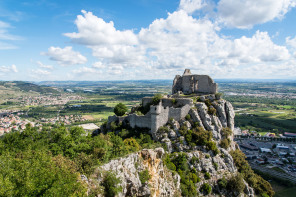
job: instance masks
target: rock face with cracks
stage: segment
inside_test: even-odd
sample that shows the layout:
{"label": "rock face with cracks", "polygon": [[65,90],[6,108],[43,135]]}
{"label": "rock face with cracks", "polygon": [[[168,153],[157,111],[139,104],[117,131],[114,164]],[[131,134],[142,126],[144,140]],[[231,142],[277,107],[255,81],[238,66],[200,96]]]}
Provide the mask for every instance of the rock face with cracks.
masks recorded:
{"label": "rock face with cracks", "polygon": [[[113,160],[106,164],[99,167],[98,171],[98,175],[97,181],[100,182],[102,179],[102,173],[99,172],[110,171],[114,172],[121,182],[119,186],[123,187],[121,192],[117,195],[118,197],[129,196],[168,196],[180,196],[180,177],[178,174],[174,174],[166,168],[162,159],[165,152],[163,148],[158,148],[153,150],[151,149],[144,149],[136,153],[131,154],[125,157],[119,159]],[[141,172],[145,170],[148,170],[149,176],[150,177],[148,181],[144,183],[141,183],[139,175],[140,171]]]}

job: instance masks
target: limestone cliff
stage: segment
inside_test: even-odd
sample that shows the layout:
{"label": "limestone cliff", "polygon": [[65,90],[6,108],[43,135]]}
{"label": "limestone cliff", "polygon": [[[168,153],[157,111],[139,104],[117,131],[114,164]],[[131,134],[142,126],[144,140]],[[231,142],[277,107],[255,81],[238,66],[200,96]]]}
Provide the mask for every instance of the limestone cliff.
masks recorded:
{"label": "limestone cliff", "polygon": [[[99,167],[95,174],[95,178],[90,179],[89,183],[99,185],[102,180],[104,172],[113,171],[120,180],[121,192],[116,196],[186,196],[186,190],[190,190],[186,184],[190,183],[193,188],[194,194],[189,196],[250,196],[254,196],[254,191],[243,179],[243,191],[231,191],[220,186],[218,182],[222,180],[229,180],[234,177],[238,177],[238,171],[234,164],[233,159],[229,152],[236,149],[236,145],[233,141],[234,118],[235,114],[232,105],[228,102],[213,95],[204,95],[192,99],[190,107],[181,119],[176,120],[172,117],[168,117],[166,124],[160,127],[153,133],[154,139],[162,143],[164,148],[150,149],[146,149],[112,161]],[[146,170],[149,172],[149,179],[145,182],[141,182],[140,174]],[[182,157],[186,158],[186,162],[181,165],[185,166],[183,170],[176,161]],[[116,121],[121,124],[119,118],[113,117],[111,119]],[[211,192],[207,193],[206,186],[211,187]],[[188,177],[198,177],[192,179]],[[188,178],[189,183],[185,182]]]}

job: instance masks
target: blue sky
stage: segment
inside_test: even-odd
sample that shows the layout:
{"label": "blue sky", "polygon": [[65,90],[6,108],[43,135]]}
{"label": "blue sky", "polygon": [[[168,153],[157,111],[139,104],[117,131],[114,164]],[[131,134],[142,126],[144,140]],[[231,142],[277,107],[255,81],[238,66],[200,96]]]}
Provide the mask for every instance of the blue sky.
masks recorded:
{"label": "blue sky", "polygon": [[33,81],[56,80],[114,80],[137,79],[173,79],[175,74],[181,74],[185,68],[190,68],[195,74],[208,74],[215,78],[239,78],[296,79],[296,0],[223,0],[217,1],[207,0],[64,0],[0,0],[0,80],[20,80]]}

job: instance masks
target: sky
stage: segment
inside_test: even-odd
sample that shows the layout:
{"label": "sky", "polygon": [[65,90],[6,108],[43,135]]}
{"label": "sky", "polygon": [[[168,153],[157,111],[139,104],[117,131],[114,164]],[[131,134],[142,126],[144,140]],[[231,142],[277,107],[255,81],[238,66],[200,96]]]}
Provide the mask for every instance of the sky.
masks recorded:
{"label": "sky", "polygon": [[0,0],[0,80],[49,81],[62,81],[67,80],[84,81],[164,79],[173,79],[176,74],[182,75],[185,68],[191,69],[193,74],[205,74],[217,79],[296,79],[296,0],[145,0]]}

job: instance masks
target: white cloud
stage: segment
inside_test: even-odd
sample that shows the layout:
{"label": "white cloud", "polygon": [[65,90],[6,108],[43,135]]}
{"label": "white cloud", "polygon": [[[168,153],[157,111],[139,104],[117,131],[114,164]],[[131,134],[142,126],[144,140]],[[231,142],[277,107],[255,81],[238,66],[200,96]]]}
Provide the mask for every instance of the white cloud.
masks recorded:
{"label": "white cloud", "polygon": [[39,76],[40,75],[49,75],[52,73],[50,71],[42,69],[33,69],[31,70],[32,74]]}
{"label": "white cloud", "polygon": [[108,44],[121,45],[133,45],[138,43],[137,38],[133,31],[129,30],[122,31],[116,30],[112,21],[108,23],[103,20],[103,19],[96,16],[91,13],[93,12],[87,12],[82,10],[83,15],[78,15],[75,23],[78,29],[78,33],[74,32],[75,33],[65,33],[64,35],[72,39],[73,42],[75,42],[86,45],[104,45]]}
{"label": "white cloud", "polygon": [[2,21],[0,21],[0,50],[14,49],[17,48],[16,46],[7,42],[10,41],[20,40],[23,39],[19,36],[16,36],[9,33],[8,30],[10,28],[12,28],[11,25]]}
{"label": "white cloud", "polygon": [[[108,23],[89,12],[83,12],[84,16],[78,16],[76,22],[78,29],[77,33],[65,34],[73,41],[92,49],[92,54],[99,60],[90,67],[83,67],[73,71],[74,74],[85,73],[91,75],[91,73],[95,74],[99,71],[106,73],[105,78],[115,75],[121,75],[140,78],[169,78],[178,73],[185,68],[190,68],[195,72],[201,74],[209,74],[213,76],[223,76],[248,75],[243,72],[251,72],[246,68],[251,67],[255,69],[257,65],[265,65],[271,69],[276,69],[276,64],[280,65],[289,60],[291,56],[286,46],[281,46],[274,43],[268,33],[259,31],[249,37],[243,36],[239,38],[235,39],[221,35],[219,25],[220,24],[205,17],[195,18],[189,14],[190,12],[180,8],[179,10],[172,13],[168,13],[168,17],[154,20],[147,28],[142,28],[139,33],[135,33],[130,30],[120,31],[115,28],[113,23]],[[104,28],[110,29],[111,35],[117,35],[119,38],[112,38],[105,32]],[[121,39],[123,36],[127,39],[124,41]],[[133,72],[139,73],[132,76]],[[194,1],[182,1],[189,3]],[[269,73],[265,71],[265,76]],[[129,37],[126,32],[131,36]]]}
{"label": "white cloud", "polygon": [[39,61],[36,62],[40,68],[48,69],[52,70],[53,68],[53,66],[51,65],[46,65]]}
{"label": "white cloud", "polygon": [[65,66],[70,65],[83,64],[87,62],[87,58],[79,53],[80,52],[73,51],[71,46],[68,46],[64,48],[56,47],[50,47],[48,50],[48,52],[42,53],[40,54],[45,55],[50,57],[50,60],[56,61],[61,65]]}
{"label": "white cloud", "polygon": [[210,21],[203,19],[196,19],[181,10],[168,15],[168,19],[157,19],[148,28],[140,30],[139,37],[141,42],[145,44],[148,49],[148,54],[155,60],[154,65],[163,69],[192,67],[201,71],[209,72],[211,69],[211,65],[217,65],[224,66],[228,65],[237,66],[242,63],[252,63],[285,60],[289,58],[289,53],[286,47],[274,44],[269,36],[267,32],[261,32],[257,31],[253,36],[249,38],[244,36],[238,39],[233,40],[222,37],[217,34],[217,26]]}
{"label": "white cloud", "polygon": [[106,65],[105,65],[101,62],[96,62],[92,64],[93,68],[102,69],[106,67]]}
{"label": "white cloud", "polygon": [[256,24],[260,24],[276,19],[282,19],[287,12],[292,8],[296,6],[296,0],[220,0],[217,7],[218,13],[220,20],[228,26],[240,28],[250,28]]}
{"label": "white cloud", "polygon": [[87,12],[83,10],[83,15],[78,15],[75,23],[77,27],[78,31],[73,33],[65,33],[64,35],[70,38],[73,42],[81,44],[86,46],[92,49],[92,55],[98,58],[104,65],[117,64],[123,64],[131,66],[140,65],[142,61],[146,58],[144,57],[145,53],[144,49],[140,47],[137,35],[131,30],[120,31],[115,28],[113,22],[105,22],[103,19],[96,16],[91,12]]}
{"label": "white cloud", "polygon": [[232,57],[236,57],[240,59],[240,62],[244,63],[257,62],[261,62],[276,61],[287,60],[290,56],[289,52],[285,46],[279,46],[273,43],[267,32],[262,32],[258,31],[250,38],[248,38],[244,36],[239,39],[235,39],[232,44],[231,47],[230,52],[228,56],[232,58]]}
{"label": "white cloud", "polygon": [[193,13],[198,10],[199,10],[206,5],[205,0],[181,0],[179,5],[179,9],[186,11],[189,14]]}
{"label": "white cloud", "polygon": [[72,72],[75,74],[93,74],[97,73],[95,74],[101,73],[101,72],[93,68],[87,67],[83,66],[85,67],[81,67],[77,69],[74,69]]}
{"label": "white cloud", "polygon": [[294,38],[288,37],[286,39],[286,44],[290,46],[295,49],[296,49],[296,35]]}
{"label": "white cloud", "polygon": [[19,72],[18,71],[17,67],[13,64],[11,67],[11,70],[15,73]]}
{"label": "white cloud", "polygon": [[14,65],[8,66],[0,66],[0,73],[17,73],[18,71],[17,67],[13,64]]}

